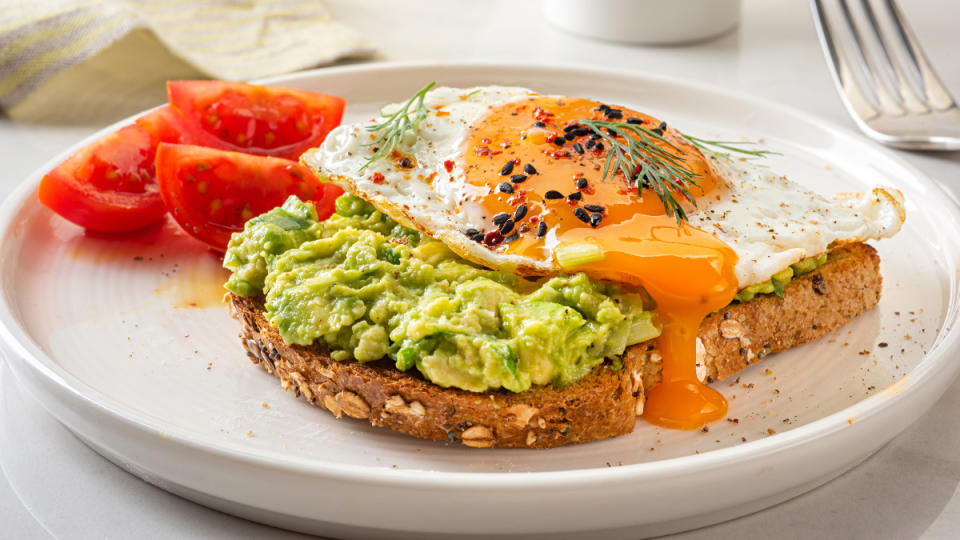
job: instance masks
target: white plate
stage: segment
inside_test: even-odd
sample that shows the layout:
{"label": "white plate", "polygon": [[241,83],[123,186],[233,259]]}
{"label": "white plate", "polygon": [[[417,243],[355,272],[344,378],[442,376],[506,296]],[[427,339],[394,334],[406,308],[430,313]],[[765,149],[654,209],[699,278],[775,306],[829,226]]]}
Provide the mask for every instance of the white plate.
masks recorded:
{"label": "white plate", "polygon": [[0,332],[16,376],[66,425],[110,460],[159,487],[227,512],[276,525],[330,535],[375,536],[381,533],[517,533],[647,535],[701,526],[769,506],[829,480],[871,454],[932,405],[956,375],[958,289],[960,218],[956,204],[936,185],[889,152],[845,130],[775,104],[674,80],[612,71],[483,64],[363,66],[324,70],[275,79],[271,82],[347,96],[347,121],[369,117],[385,102],[403,99],[429,80],[456,86],[496,83],[523,85],[545,92],[587,96],[648,111],[693,134],[708,137],[761,139],[767,148],[781,152],[769,165],[822,192],[866,190],[877,184],[895,185],[906,194],[908,220],[899,236],[878,244],[885,278],[883,298],[876,309],[821,340],[770,358],[717,387],[729,398],[731,421],[715,423],[707,433],[662,430],[641,423],[628,437],[545,451],[479,450],[417,440],[347,419],[339,421],[282,391],[276,380],[245,360],[234,323],[218,300],[223,274],[214,255],[169,225],[123,239],[89,236],[39,205],[34,194],[40,177],[69,151],[39,170],[0,208]]}

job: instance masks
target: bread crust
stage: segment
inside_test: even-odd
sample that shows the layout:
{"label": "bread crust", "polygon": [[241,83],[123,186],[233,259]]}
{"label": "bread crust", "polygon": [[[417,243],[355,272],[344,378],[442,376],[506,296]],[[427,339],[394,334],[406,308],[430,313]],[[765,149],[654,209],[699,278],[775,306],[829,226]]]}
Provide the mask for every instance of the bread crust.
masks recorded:
{"label": "bread crust", "polygon": [[[479,393],[438,386],[424,379],[417,371],[400,372],[388,360],[366,363],[334,361],[321,346],[285,345],[277,330],[265,320],[262,299],[231,296],[231,314],[241,322],[241,339],[251,360],[279,378],[284,388],[339,417],[346,415],[420,438],[456,442],[475,447],[506,447],[547,448],[617,436],[631,432],[643,409],[644,391],[659,382],[661,365],[658,354],[649,342],[630,347],[622,357],[623,369],[615,371],[604,363],[582,380],[565,388],[535,387],[521,394],[502,390]],[[790,282],[782,300],[772,295],[763,295],[746,304],[733,304],[707,317],[699,328],[707,381],[721,380],[772,354],[816,339],[875,306],[880,296],[879,258],[872,247],[858,243],[835,249],[823,266]]]}

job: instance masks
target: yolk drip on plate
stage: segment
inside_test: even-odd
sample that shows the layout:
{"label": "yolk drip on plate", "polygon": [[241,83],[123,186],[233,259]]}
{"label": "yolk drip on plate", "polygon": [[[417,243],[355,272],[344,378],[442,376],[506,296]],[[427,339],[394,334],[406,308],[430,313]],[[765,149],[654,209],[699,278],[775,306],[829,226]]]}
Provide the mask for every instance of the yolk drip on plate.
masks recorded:
{"label": "yolk drip on plate", "polygon": [[[703,317],[731,302],[738,288],[734,272],[736,256],[732,249],[710,234],[666,215],[660,198],[639,178],[627,178],[620,172],[603,180],[603,169],[612,145],[578,123],[591,120],[628,122],[659,132],[672,146],[659,142],[655,144],[676,156],[684,168],[696,174],[697,185],[688,189],[697,202],[721,196],[721,183],[715,178],[701,153],[674,130],[666,128],[658,119],[626,109],[611,109],[588,99],[536,96],[493,106],[481,119],[473,123],[463,149],[463,162],[467,183],[488,188],[478,200],[487,212],[492,232],[484,241],[497,251],[545,260],[557,259],[557,254],[568,248],[593,250],[600,256],[587,258],[570,271],[585,271],[590,277],[643,286],[654,299],[663,330],[656,346],[664,358],[662,382],[649,391],[643,416],[649,421],[669,428],[694,429],[725,416],[728,405],[719,393],[699,382],[696,370],[696,336]],[[687,212],[694,207],[687,201],[683,201]],[[684,197],[676,191],[677,201]]]}

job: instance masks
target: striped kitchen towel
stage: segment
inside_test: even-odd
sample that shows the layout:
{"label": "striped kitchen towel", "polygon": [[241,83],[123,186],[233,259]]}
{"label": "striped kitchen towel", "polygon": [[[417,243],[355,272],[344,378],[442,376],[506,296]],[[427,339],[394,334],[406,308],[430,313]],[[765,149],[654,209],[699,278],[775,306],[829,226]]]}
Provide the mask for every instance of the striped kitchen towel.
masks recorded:
{"label": "striped kitchen towel", "polygon": [[[371,55],[373,48],[352,29],[333,19],[321,1],[313,0],[0,0],[0,107],[11,118],[73,121],[85,117],[83,110],[92,106],[124,109],[146,105],[129,103],[133,95],[157,103],[156,83],[168,79],[204,76],[242,81],[330,63],[341,58]],[[137,90],[153,89],[145,95]]]}

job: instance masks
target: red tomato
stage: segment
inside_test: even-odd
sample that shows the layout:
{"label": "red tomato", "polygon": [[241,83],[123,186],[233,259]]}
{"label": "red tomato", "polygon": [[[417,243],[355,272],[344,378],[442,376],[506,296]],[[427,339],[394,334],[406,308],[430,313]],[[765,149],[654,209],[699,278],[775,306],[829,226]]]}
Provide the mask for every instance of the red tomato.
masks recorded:
{"label": "red tomato", "polygon": [[188,145],[172,144],[160,144],[156,156],[157,178],[164,201],[173,216],[185,231],[221,251],[225,250],[233,232],[241,231],[245,222],[251,218],[282,204],[290,195],[296,195],[302,199],[314,201],[320,219],[325,219],[334,212],[334,201],[343,191],[337,186],[319,181],[309,169],[293,161],[280,158],[259,156]]}
{"label": "red tomato", "polygon": [[41,181],[38,193],[40,201],[63,217],[89,230],[105,232],[122,232],[140,229],[161,219],[166,212],[155,179],[154,159],[157,145],[161,140],[169,140],[177,130],[169,122],[177,120],[165,106],[146,115],[135,124],[127,126],[81,149],[47,174]]}
{"label": "red tomato", "polygon": [[296,160],[306,150],[320,144],[328,132],[340,123],[344,107],[344,99],[324,94],[294,89],[223,81],[169,81],[167,85],[169,103],[180,115],[189,131],[184,140],[193,144],[260,155],[266,155]]}
{"label": "red tomato", "polygon": [[145,130],[150,136],[155,145],[161,142],[173,143],[186,142],[184,138],[185,127],[178,114],[171,106],[166,105],[138,118],[135,123]]}

